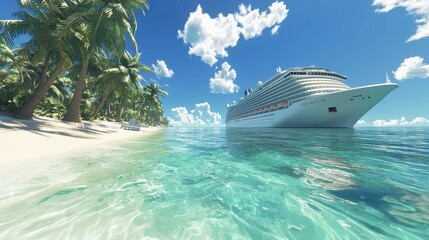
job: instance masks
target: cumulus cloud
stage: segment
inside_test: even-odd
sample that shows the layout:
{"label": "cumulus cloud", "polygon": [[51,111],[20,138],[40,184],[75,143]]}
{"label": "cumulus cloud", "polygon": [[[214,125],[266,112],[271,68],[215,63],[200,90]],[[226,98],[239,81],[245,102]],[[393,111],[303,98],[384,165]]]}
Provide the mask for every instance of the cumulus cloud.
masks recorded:
{"label": "cumulus cloud", "polygon": [[171,111],[173,116],[169,118],[170,124],[174,126],[191,125],[219,125],[221,122],[221,116],[219,113],[211,111],[210,105],[207,101],[203,103],[197,103],[192,111],[188,111],[186,107],[180,107],[172,108]]}
{"label": "cumulus cloud", "polygon": [[227,63],[229,62],[224,62],[222,65],[222,69],[215,73],[215,77],[214,78],[210,78],[210,91],[213,93],[231,94],[239,91],[240,87],[234,83],[234,81],[237,75],[235,70],[230,67],[232,66]]}
{"label": "cumulus cloud", "polygon": [[283,2],[279,2],[277,1],[272,3],[269,7],[269,12],[265,11],[261,12],[257,9],[252,10],[251,5],[246,6],[242,4],[239,7],[239,12],[234,15],[236,20],[240,27],[240,31],[244,38],[247,40],[261,35],[264,29],[274,27],[272,30],[272,34],[276,33],[279,27],[279,25],[287,16],[288,10]]}
{"label": "cumulus cloud", "polygon": [[157,61],[156,65],[152,64],[152,68],[154,73],[155,73],[158,78],[169,78],[173,77],[174,73],[174,71],[168,68],[165,62],[166,61],[161,60],[157,60]]}
{"label": "cumulus cloud", "polygon": [[393,72],[395,78],[399,80],[403,80],[413,78],[428,78],[429,76],[429,64],[427,64],[423,63],[424,59],[418,56],[407,58],[401,63],[401,64],[396,71]]}
{"label": "cumulus cloud", "polygon": [[171,109],[173,116],[174,117],[170,119],[170,124],[175,125],[176,125],[179,123],[185,125],[189,125],[194,124],[195,120],[193,115],[189,113],[186,107],[176,107]]}
{"label": "cumulus cloud", "polygon": [[188,55],[195,55],[200,57],[202,61],[212,66],[217,62],[219,57],[222,58],[228,56],[227,48],[236,46],[239,39],[242,35],[247,40],[261,35],[264,29],[268,28],[272,28],[271,34],[276,34],[279,28],[279,24],[287,17],[288,10],[284,2],[280,2],[276,1],[270,5],[269,12],[265,11],[261,12],[257,9],[252,10],[251,5],[247,6],[240,4],[238,13],[224,15],[220,13],[216,18],[211,18],[209,14],[203,12],[201,5],[198,5],[195,12],[191,12],[186,22],[183,30],[178,30],[178,38],[183,39],[183,42],[190,45]]}
{"label": "cumulus cloud", "polygon": [[373,125],[379,127],[399,126],[412,126],[425,125],[429,125],[429,120],[423,117],[417,117],[415,118],[411,121],[406,120],[406,118],[404,117],[399,118],[401,119],[380,120],[377,120],[373,122]]}
{"label": "cumulus cloud", "polygon": [[417,17],[416,23],[417,27],[416,33],[409,38],[408,38],[407,42],[418,40],[425,37],[429,36],[429,0],[374,0],[372,5],[379,7],[375,12],[381,13],[385,13],[390,11],[395,8],[401,7],[405,8],[408,13]]}
{"label": "cumulus cloud", "polygon": [[356,124],[357,125],[365,125],[368,123],[364,120],[358,120]]}
{"label": "cumulus cloud", "polygon": [[280,27],[281,26],[278,25],[274,26],[271,30],[271,34],[273,35],[277,35],[278,30]]}
{"label": "cumulus cloud", "polygon": [[423,117],[417,117],[413,119],[410,123],[411,125],[420,124],[429,124],[429,120]]}

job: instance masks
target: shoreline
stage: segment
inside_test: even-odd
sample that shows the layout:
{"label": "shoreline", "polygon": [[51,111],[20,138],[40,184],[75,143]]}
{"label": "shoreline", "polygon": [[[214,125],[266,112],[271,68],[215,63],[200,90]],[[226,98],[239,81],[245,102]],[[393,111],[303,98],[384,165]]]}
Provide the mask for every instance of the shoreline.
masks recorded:
{"label": "shoreline", "polygon": [[0,115],[0,168],[8,168],[14,166],[18,166],[27,165],[31,163],[56,162],[52,159],[58,159],[63,158],[83,149],[104,144],[111,144],[122,140],[146,136],[159,131],[165,128],[157,127],[143,127],[138,131],[133,131],[121,129],[121,123],[102,121],[104,122],[94,123],[84,121],[81,123],[74,123],[43,117],[31,120],[26,120],[18,119],[5,115]]}

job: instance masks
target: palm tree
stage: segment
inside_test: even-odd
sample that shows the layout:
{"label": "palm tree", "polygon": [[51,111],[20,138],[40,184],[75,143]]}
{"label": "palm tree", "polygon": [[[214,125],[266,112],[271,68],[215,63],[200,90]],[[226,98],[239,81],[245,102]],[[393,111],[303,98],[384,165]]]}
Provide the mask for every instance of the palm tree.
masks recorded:
{"label": "palm tree", "polygon": [[57,119],[62,119],[66,111],[65,104],[64,104],[70,96],[68,88],[72,82],[69,77],[60,77],[50,88],[47,94],[39,104],[35,110],[36,114]]}
{"label": "palm tree", "polygon": [[127,118],[133,117],[144,122],[145,117],[147,112],[146,113],[147,100],[147,96],[145,92],[143,87],[143,89],[138,89],[134,90],[130,97],[131,103],[127,108]]}
{"label": "palm tree", "polygon": [[30,59],[29,53],[20,49],[11,49],[7,46],[2,38],[0,38],[0,82],[3,82],[7,80],[17,79],[18,78],[17,82],[21,84],[32,79],[32,78],[35,73],[33,64]]}
{"label": "palm tree", "polygon": [[102,49],[114,56],[121,56],[124,52],[126,40],[128,36],[137,52],[137,44],[134,37],[137,25],[134,10],[140,10],[144,12],[144,7],[148,8],[146,0],[89,0],[84,3],[80,3],[81,7],[81,11],[67,18],[64,22],[60,23],[60,27],[66,30],[69,26],[73,32],[78,33],[73,35],[73,40],[79,50],[81,68],[72,99],[67,112],[64,118],[65,121],[80,122],[80,103],[87,73],[88,64],[91,56]]}
{"label": "palm tree", "polygon": [[[81,114],[85,118],[96,118],[99,113],[103,116],[120,121],[123,116],[140,118],[151,124],[164,121],[162,106],[159,98],[168,94],[154,83],[141,87],[140,83],[143,79],[140,72],[150,72],[150,68],[139,62],[140,54],[133,56],[125,50],[126,41],[130,41],[137,53],[137,45],[134,37],[136,26],[135,10],[143,11],[148,8],[146,0],[88,0],[84,1],[66,0],[21,0],[20,10],[14,14],[17,20],[0,20],[0,106],[4,99],[12,100],[15,111],[20,108],[20,117],[31,118],[35,111],[40,114],[58,118],[64,115],[64,120],[79,122]],[[13,41],[24,34],[30,39],[23,44],[21,49],[13,49]],[[81,103],[85,103],[84,110],[82,114]],[[11,83],[15,87],[11,88],[6,83]],[[2,98],[6,94],[9,98]],[[68,105],[67,112],[64,105]]]}
{"label": "palm tree", "polygon": [[146,117],[146,122],[150,124],[154,124],[155,117],[159,114],[161,113],[162,115],[162,104],[159,98],[169,94],[166,91],[159,88],[157,83],[151,83],[145,87],[145,91],[147,95],[148,107],[147,112],[148,110],[148,113]]}
{"label": "palm tree", "polygon": [[29,54],[21,49],[10,49],[0,37],[0,108],[7,111],[16,112],[21,108],[24,101],[34,88],[36,81],[34,81],[35,77],[39,73],[37,63],[35,67],[29,59]]}
{"label": "palm tree", "polygon": [[[63,12],[66,12],[70,9],[64,5],[61,10],[57,7],[58,1],[52,0],[37,1],[25,0],[21,0],[21,9],[14,14],[19,20],[0,20],[0,26],[1,34],[8,45],[13,45],[13,40],[22,35],[26,35],[30,36],[30,40],[24,44],[24,48],[34,52],[33,61],[38,61],[44,58],[44,66],[37,87],[30,98],[26,101],[19,114],[23,118],[32,118],[33,113],[38,104],[43,98],[53,83],[66,68],[70,63],[68,58],[63,49],[66,43],[61,41],[56,41],[52,34],[56,29],[57,24],[64,18]],[[50,62],[55,60],[55,66],[51,72],[51,75],[47,78]]]}
{"label": "palm tree", "polygon": [[120,122],[122,115],[123,107],[125,99],[131,96],[133,92],[133,89],[142,89],[140,82],[145,79],[139,74],[142,72],[151,72],[151,69],[145,65],[139,62],[140,55],[142,54],[138,53],[133,58],[130,53],[126,51],[123,55],[119,60],[119,65],[114,63],[113,67],[106,69],[100,77],[97,86],[101,96],[100,100],[91,117],[96,118],[99,112],[104,105],[107,99],[111,95],[113,91],[118,91],[120,94],[122,100],[119,105],[118,112],[118,116],[117,118]]}

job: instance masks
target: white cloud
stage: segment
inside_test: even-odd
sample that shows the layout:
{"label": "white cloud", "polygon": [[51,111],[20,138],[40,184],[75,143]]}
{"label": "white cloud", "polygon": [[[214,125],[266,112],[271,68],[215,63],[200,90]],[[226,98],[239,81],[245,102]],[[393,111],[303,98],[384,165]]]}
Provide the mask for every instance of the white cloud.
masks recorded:
{"label": "white cloud", "polygon": [[356,124],[357,125],[365,125],[368,123],[364,120],[358,120]]}
{"label": "white cloud", "polygon": [[417,117],[413,119],[410,123],[411,125],[424,124],[429,124],[429,120],[423,117]]}
{"label": "white cloud", "polygon": [[190,111],[187,110],[186,107],[177,107],[171,109],[173,117],[169,117],[170,124],[174,126],[189,125],[219,125],[221,122],[221,116],[219,113],[211,111],[210,106],[208,102],[203,102],[205,103],[200,103],[196,104],[194,109]]}
{"label": "white cloud", "polygon": [[418,40],[425,37],[429,37],[429,0],[374,0],[372,5],[380,7],[375,12],[381,13],[385,13],[390,11],[395,8],[399,7],[403,7],[408,13],[417,17],[416,21],[417,27],[416,33],[407,40],[407,42]]}
{"label": "white cloud", "polygon": [[413,78],[428,78],[429,76],[429,64],[425,64],[423,63],[424,59],[418,56],[407,58],[401,63],[401,64],[396,71],[393,72],[395,78],[399,80],[403,80]]}
{"label": "white cloud", "polygon": [[377,120],[373,122],[373,125],[379,127],[398,126],[408,126],[425,125],[429,125],[429,120],[423,117],[417,117],[415,118],[411,121],[406,120],[405,117],[401,117],[400,119],[391,119],[387,121],[385,120]]}
{"label": "white cloud", "polygon": [[226,48],[236,46],[239,39],[239,29],[234,17],[231,13],[226,16],[220,14],[215,18],[211,18],[207,13],[203,13],[200,5],[198,5],[196,11],[191,13],[186,23],[183,31],[179,30],[178,33],[178,37],[183,39],[184,43],[191,45],[188,52],[191,55],[195,55],[201,57],[201,60],[211,66],[217,62],[217,57],[227,57],[228,55]]}
{"label": "white cloud", "polygon": [[237,75],[235,70],[230,68],[232,67],[227,63],[229,62],[224,62],[222,65],[222,69],[215,73],[215,77],[214,78],[210,78],[210,91],[213,93],[220,93],[224,94],[235,93],[239,91],[240,87],[234,83],[234,81]]}
{"label": "white cloud", "polygon": [[156,65],[152,64],[152,68],[154,73],[155,73],[158,78],[169,78],[173,77],[174,73],[174,71],[168,68],[165,62],[166,61],[161,60],[157,60],[157,61]]}
{"label": "white cloud", "polygon": [[278,30],[280,27],[281,26],[278,25],[274,26],[271,30],[271,34],[273,35],[277,35]]}
{"label": "white cloud", "polygon": [[277,1],[272,3],[269,7],[269,14],[265,11],[261,12],[257,9],[252,10],[251,5],[246,6],[242,4],[239,7],[239,12],[234,15],[236,20],[241,27],[241,33],[246,40],[256,37],[261,35],[264,29],[274,27],[272,30],[272,34],[276,33],[279,27],[278,23],[279,25],[287,16],[288,10],[284,2],[279,2]]}
{"label": "white cloud", "polygon": [[188,113],[188,110],[184,107],[175,107],[177,108],[172,108],[171,110],[175,117],[170,119],[170,124],[175,125],[176,125],[176,122],[180,123],[184,125],[190,125],[194,123],[195,122],[194,117],[192,114]]}
{"label": "white cloud", "polygon": [[241,34],[247,40],[261,35],[264,29],[273,27],[272,34],[276,34],[279,28],[279,24],[287,17],[288,10],[283,2],[276,1],[270,5],[268,14],[266,11],[261,12],[257,9],[252,10],[250,5],[246,6],[242,4],[239,7],[239,12],[234,14],[229,14],[225,16],[221,14],[212,19],[207,13],[204,13],[202,8],[199,4],[195,12],[191,12],[186,22],[183,30],[178,30],[178,38],[182,38],[185,44],[190,44],[188,54],[195,55],[200,57],[202,61],[212,66],[217,62],[219,57],[221,58],[229,56],[226,48],[236,46]]}

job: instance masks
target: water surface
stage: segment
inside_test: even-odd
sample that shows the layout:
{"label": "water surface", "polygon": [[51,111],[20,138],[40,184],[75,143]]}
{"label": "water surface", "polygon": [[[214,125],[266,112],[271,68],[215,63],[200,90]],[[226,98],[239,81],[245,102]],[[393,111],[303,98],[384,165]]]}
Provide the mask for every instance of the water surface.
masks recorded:
{"label": "water surface", "polygon": [[12,172],[2,183],[0,193],[0,239],[240,239],[429,239],[429,128],[369,128],[347,129],[236,129],[214,128],[171,128],[149,138],[136,139],[124,143],[93,149],[86,149],[74,157],[32,173],[14,178]]}

